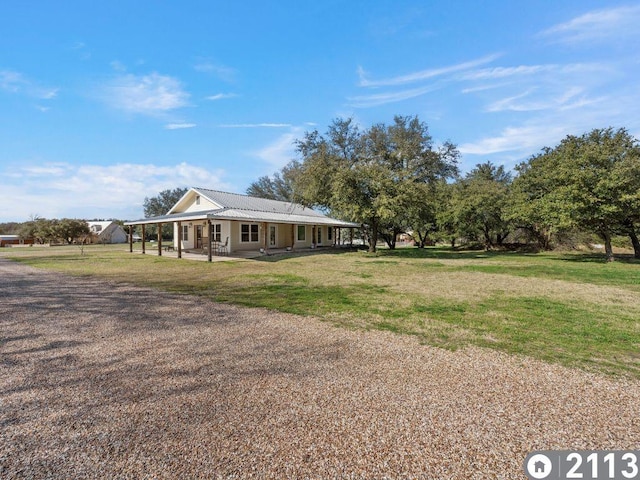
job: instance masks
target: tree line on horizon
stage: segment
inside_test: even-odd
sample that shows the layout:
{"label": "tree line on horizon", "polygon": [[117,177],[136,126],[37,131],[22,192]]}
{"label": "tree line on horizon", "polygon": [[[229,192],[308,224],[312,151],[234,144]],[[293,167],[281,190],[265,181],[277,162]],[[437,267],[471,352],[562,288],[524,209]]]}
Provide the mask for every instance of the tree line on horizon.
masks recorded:
{"label": "tree line on horizon", "polygon": [[35,244],[42,244],[56,242],[71,244],[80,240],[84,239],[90,234],[90,230],[87,221],[79,219],[64,218],[60,219],[48,219],[35,216],[25,222],[11,222],[0,224],[0,234],[14,234],[19,236],[24,239],[32,239]]}
{"label": "tree line on horizon", "polygon": [[[393,250],[400,234],[409,233],[420,247],[434,241],[482,245],[485,249],[502,248],[516,244],[535,245],[538,249],[549,250],[559,245],[569,246],[598,237],[603,243],[607,260],[613,260],[613,242],[625,237],[640,259],[640,145],[624,128],[595,129],[580,136],[569,135],[553,148],[547,147],[516,166],[514,174],[490,162],[480,163],[464,175],[460,174],[458,163],[460,155],[455,144],[448,141],[436,147],[426,125],[416,117],[396,116],[390,125],[379,123],[363,130],[351,119],[335,119],[324,135],[315,130],[296,141],[297,157],[273,175],[259,177],[247,190],[248,195],[297,203],[322,210],[333,216],[363,224],[370,251],[375,251],[380,238]],[[49,220],[35,217],[27,222],[0,224],[0,233],[16,233],[25,238],[33,238],[39,243],[58,239],[70,243],[85,233],[86,221],[73,219]],[[188,189],[176,188],[144,200],[145,217],[165,214]],[[170,225],[164,225],[163,236],[172,236]],[[154,226],[149,225],[147,233],[155,235]]]}
{"label": "tree line on horizon", "polygon": [[362,130],[352,119],[338,118],[330,124],[326,133],[308,132],[295,144],[299,159],[295,159],[271,176],[262,176],[249,186],[247,194],[260,197],[294,202],[321,209],[334,216],[366,225],[369,250],[373,252],[380,237],[393,249],[399,233],[410,233],[420,247],[430,240],[448,241],[453,245],[458,241],[481,243],[487,249],[504,247],[507,241],[515,239],[548,250],[568,239],[596,235],[603,244],[607,261],[613,260],[614,238],[628,237],[636,258],[640,258],[640,144],[623,128],[595,129],[580,136],[569,135],[553,148],[547,147],[515,167],[515,175],[489,162],[478,164],[469,172],[461,176],[458,166],[459,152],[451,141],[436,147],[426,125],[416,117],[396,116],[390,126],[381,123]]}

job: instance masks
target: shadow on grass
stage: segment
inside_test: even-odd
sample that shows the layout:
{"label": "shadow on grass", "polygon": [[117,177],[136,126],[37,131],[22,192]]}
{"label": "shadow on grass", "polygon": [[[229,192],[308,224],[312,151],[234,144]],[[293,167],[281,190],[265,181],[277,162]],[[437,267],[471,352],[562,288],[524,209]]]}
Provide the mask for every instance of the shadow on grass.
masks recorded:
{"label": "shadow on grass", "polygon": [[[560,255],[554,259],[569,262],[588,263],[607,263],[605,253],[579,253],[573,254],[566,254]],[[615,262],[640,265],[640,259],[636,259],[633,254],[614,254]]]}
{"label": "shadow on grass", "polygon": [[[581,263],[607,263],[605,253],[584,252],[561,253],[547,252],[536,253],[528,251],[516,250],[490,250],[492,251],[460,249],[448,247],[427,247],[423,248],[407,247],[392,250],[386,249],[379,249],[377,253],[372,255],[387,257],[391,257],[411,259],[442,259],[461,260],[480,259],[484,258],[489,259],[511,258],[518,257],[527,257],[532,258],[539,257],[543,257],[547,259]],[[633,254],[615,254],[615,262],[640,265],[640,259],[636,259]]]}
{"label": "shadow on grass", "polygon": [[370,254],[373,256],[381,256],[412,259],[454,259],[463,260],[487,258],[500,258],[518,256],[529,256],[535,254],[511,251],[495,251],[475,250],[453,249],[450,247],[427,247],[423,248],[409,247],[405,247],[392,250],[388,249],[379,249],[376,254]]}

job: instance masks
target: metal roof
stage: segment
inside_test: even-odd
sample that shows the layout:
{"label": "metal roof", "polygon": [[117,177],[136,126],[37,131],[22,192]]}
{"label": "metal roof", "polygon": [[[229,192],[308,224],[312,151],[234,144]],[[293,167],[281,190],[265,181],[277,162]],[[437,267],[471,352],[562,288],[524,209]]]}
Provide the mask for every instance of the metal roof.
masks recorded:
{"label": "metal roof", "polygon": [[127,222],[124,225],[167,223],[169,222],[203,220],[209,219],[214,220],[235,220],[240,221],[335,226],[339,227],[358,228],[360,224],[331,218],[312,209],[295,203],[267,199],[238,194],[200,188],[192,188],[193,191],[207,198],[224,208],[209,210],[175,213]]}
{"label": "metal roof", "polygon": [[296,203],[262,198],[239,194],[199,188],[193,189],[213,202],[223,208],[238,210],[245,210],[286,214],[291,214],[324,217],[324,215],[309,208]]}

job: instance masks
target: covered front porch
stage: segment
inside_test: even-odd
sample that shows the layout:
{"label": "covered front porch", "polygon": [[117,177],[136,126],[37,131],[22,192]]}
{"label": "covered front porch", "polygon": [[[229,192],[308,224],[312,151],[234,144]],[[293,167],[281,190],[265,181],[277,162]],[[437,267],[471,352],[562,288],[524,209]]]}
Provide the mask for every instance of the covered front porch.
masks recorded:
{"label": "covered front porch", "polygon": [[[303,223],[284,223],[262,222],[212,218],[184,214],[177,218],[160,217],[125,223],[129,228],[129,250],[131,254],[136,250],[144,254],[148,252],[155,255],[198,260],[219,261],[229,258],[254,258],[266,255],[284,254],[289,252],[318,251],[327,247],[350,247],[354,245],[354,226],[319,225]],[[134,249],[134,227],[140,226],[142,239],[146,239],[146,230],[148,225],[155,225],[157,229],[157,239],[153,248],[149,249],[144,240],[140,244],[140,249]],[[162,226],[172,223],[173,239],[168,241],[162,241]]]}

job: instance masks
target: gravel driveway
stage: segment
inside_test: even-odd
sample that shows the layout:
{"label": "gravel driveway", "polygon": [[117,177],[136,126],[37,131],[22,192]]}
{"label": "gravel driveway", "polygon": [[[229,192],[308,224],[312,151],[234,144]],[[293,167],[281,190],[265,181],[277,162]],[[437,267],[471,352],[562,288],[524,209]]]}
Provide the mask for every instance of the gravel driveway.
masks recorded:
{"label": "gravel driveway", "polygon": [[640,447],[640,385],[475,348],[453,352],[421,345],[415,339],[383,332],[349,331],[309,318],[219,304],[204,299],[36,270],[0,258],[0,478],[524,478],[523,461],[529,451],[549,449],[636,449]]}

